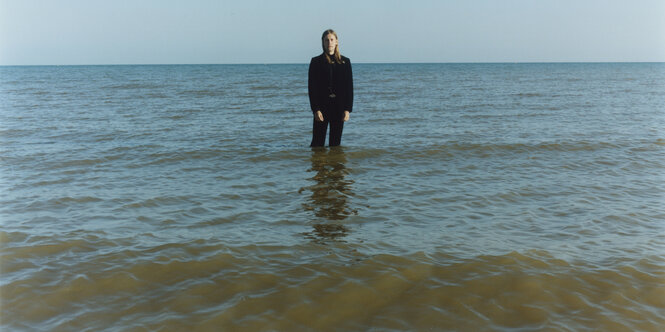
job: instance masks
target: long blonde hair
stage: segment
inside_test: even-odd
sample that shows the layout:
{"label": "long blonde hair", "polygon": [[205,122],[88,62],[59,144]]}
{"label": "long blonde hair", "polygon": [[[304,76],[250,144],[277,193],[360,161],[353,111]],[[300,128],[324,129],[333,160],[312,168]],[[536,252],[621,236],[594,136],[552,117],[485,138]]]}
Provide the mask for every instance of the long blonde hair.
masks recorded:
{"label": "long blonde hair", "polygon": [[[324,32],[321,39],[322,40],[322,44],[323,52],[329,64],[335,62],[339,64],[344,63],[344,62],[341,57],[341,55],[339,49],[339,41],[338,37],[336,33],[333,29],[329,29],[325,31]],[[338,41],[336,46],[335,47],[334,53],[331,57],[328,53],[324,43],[325,38],[330,34],[331,34],[336,37],[334,38]]]}

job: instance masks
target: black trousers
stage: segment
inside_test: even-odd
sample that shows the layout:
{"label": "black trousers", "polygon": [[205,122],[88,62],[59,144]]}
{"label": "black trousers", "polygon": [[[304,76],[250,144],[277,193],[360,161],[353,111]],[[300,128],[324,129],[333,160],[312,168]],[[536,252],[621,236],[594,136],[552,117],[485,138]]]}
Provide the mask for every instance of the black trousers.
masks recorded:
{"label": "black trousers", "polygon": [[311,147],[315,147],[324,146],[328,126],[330,126],[329,142],[329,146],[340,146],[344,123],[343,119],[344,115],[343,110],[340,109],[334,99],[329,99],[322,111],[324,119],[324,121],[317,121],[316,118],[313,122],[313,133]]}

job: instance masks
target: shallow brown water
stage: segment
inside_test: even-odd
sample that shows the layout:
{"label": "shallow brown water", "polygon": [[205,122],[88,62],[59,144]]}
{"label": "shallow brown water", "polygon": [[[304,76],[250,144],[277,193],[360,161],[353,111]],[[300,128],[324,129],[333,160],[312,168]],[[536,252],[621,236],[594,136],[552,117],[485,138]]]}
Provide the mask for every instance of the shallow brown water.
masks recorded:
{"label": "shallow brown water", "polygon": [[[38,268],[31,279],[8,282],[2,288],[3,298],[13,300],[4,309],[14,327],[38,330],[54,328],[69,330],[89,329],[97,330],[112,326],[124,329],[173,330],[353,330],[499,330],[516,328],[538,330],[575,330],[594,329],[608,331],[632,330],[657,331],[664,325],[665,290],[662,258],[651,257],[635,261],[615,261],[610,268],[574,264],[554,257],[543,251],[514,252],[499,256],[482,255],[471,259],[461,259],[440,254],[417,253],[400,256],[385,254],[366,255],[345,243],[306,243],[293,247],[265,246],[248,246],[233,248],[201,240],[191,242],[115,251],[111,248],[123,245],[121,241],[108,241],[90,236],[75,243],[55,243],[51,245],[27,245],[5,251],[16,261],[23,257],[53,257],[62,262],[33,266],[3,263],[4,273]],[[71,256],[92,256],[72,265]],[[3,234],[3,241],[17,242],[11,235]]]}

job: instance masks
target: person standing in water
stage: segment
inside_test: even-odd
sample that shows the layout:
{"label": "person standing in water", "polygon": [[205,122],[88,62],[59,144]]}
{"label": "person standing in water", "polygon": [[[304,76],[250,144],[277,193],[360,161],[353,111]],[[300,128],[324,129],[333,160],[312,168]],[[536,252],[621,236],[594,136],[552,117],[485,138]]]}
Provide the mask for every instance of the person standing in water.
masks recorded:
{"label": "person standing in water", "polygon": [[341,55],[339,51],[338,37],[335,31],[330,29],[325,31],[322,36],[323,53],[311,59],[309,70],[308,89],[311,108],[314,117],[311,147],[324,146],[328,125],[330,125],[329,146],[340,146],[344,122],[349,120],[349,115],[352,111],[353,97],[353,79],[350,59]]}

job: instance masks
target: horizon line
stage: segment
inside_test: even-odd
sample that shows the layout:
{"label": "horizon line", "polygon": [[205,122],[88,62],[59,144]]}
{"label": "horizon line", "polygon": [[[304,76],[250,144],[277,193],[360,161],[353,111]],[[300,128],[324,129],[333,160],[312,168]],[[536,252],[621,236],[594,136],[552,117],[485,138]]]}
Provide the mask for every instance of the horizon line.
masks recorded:
{"label": "horizon line", "polygon": [[[276,62],[272,63],[256,62],[250,63],[110,63],[72,64],[0,64],[0,67],[31,67],[64,66],[174,66],[217,65],[307,65],[309,62]],[[586,64],[637,63],[665,63],[665,61],[477,61],[459,62],[455,61],[445,62],[366,62],[360,61],[358,62],[353,62],[353,64],[441,64]]]}

